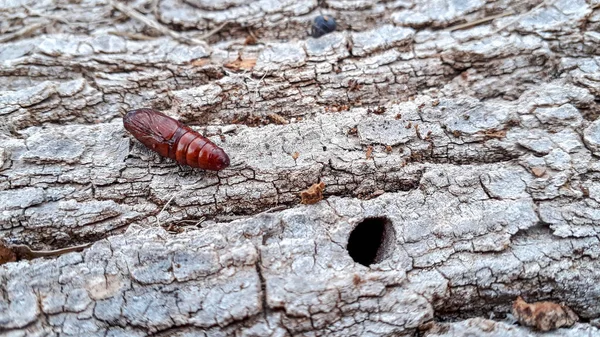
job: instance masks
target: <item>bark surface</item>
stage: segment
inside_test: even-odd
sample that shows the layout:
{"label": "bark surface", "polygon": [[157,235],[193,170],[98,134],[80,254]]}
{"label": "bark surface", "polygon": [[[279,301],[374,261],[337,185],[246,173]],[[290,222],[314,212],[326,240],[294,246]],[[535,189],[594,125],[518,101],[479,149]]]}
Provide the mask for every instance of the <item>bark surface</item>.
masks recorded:
{"label": "bark surface", "polygon": [[[0,335],[15,336],[534,336],[542,334],[515,324],[510,315],[513,299],[563,302],[579,316],[579,323],[543,336],[600,336],[600,68],[600,3],[594,0],[498,1],[470,0],[335,1],[168,0],[119,2],[90,0],[62,1],[9,0],[0,3],[0,261],[0,269]],[[130,108],[156,108],[190,125],[228,152],[233,166],[218,173],[182,167],[148,150],[124,130],[121,118]],[[369,217],[381,228],[380,243],[370,267],[355,263],[347,244],[354,228]],[[311,20],[320,13],[335,16],[338,30],[317,39],[308,36]],[[319,182],[325,183],[324,199],[313,205],[300,205],[300,192]],[[70,247],[90,243],[83,251],[64,254]]]}

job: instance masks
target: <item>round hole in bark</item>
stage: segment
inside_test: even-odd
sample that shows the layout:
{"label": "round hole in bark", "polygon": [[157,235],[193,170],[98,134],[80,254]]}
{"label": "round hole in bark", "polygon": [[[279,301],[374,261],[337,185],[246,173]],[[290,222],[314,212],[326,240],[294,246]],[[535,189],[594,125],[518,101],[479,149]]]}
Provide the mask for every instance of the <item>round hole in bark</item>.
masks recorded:
{"label": "round hole in bark", "polygon": [[350,234],[347,248],[349,254],[355,262],[366,266],[383,261],[389,254],[392,250],[395,239],[395,233],[391,221],[385,217],[374,217],[367,218],[358,224]]}

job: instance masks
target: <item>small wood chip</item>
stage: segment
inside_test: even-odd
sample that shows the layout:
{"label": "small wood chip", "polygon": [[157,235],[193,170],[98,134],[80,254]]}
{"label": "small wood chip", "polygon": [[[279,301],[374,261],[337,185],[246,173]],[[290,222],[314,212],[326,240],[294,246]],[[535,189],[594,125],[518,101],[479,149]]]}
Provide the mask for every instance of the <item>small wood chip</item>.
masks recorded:
{"label": "small wood chip", "polygon": [[255,58],[241,59],[241,57],[234,61],[223,65],[225,66],[225,67],[234,71],[247,70],[249,71],[253,69],[257,61],[257,59]]}
{"label": "small wood chip", "polygon": [[551,302],[537,302],[529,304],[527,303],[519,296],[513,304],[512,311],[513,315],[522,325],[532,327],[542,331],[547,331],[557,329],[563,327],[567,327],[571,326],[578,321],[578,316],[567,306]]}
{"label": "small wood chip", "polygon": [[197,67],[201,67],[210,63],[210,59],[208,58],[201,58],[199,59],[193,60],[191,63],[191,65]]}
{"label": "small wood chip", "polygon": [[414,125],[415,132],[418,138],[422,140],[423,138],[420,132],[419,125],[417,124]]}
{"label": "small wood chip", "polygon": [[368,113],[372,113],[380,115],[385,113],[387,110],[388,109],[382,106],[379,106],[373,109],[370,108],[368,109],[367,110]]}
{"label": "small wood chip", "polygon": [[314,204],[318,202],[323,199],[323,195],[322,194],[326,185],[322,182],[319,183],[313,184],[311,187],[306,190],[301,192],[300,197],[301,195],[301,203],[304,204]]}
{"label": "small wood chip", "polygon": [[278,114],[274,113],[271,113],[266,116],[272,121],[272,122],[279,125],[283,125],[288,124],[288,122],[285,118]]}
{"label": "small wood chip", "polygon": [[493,138],[500,139],[505,138],[507,132],[505,131],[507,130],[500,130],[496,131],[486,131],[484,134],[486,138]]}
{"label": "small wood chip", "polygon": [[368,146],[367,148],[366,155],[366,159],[368,160],[373,158],[372,154],[373,152],[373,148],[372,146]]}
{"label": "small wood chip", "polygon": [[533,174],[537,177],[540,177],[544,175],[546,171],[546,168],[542,167],[533,167],[531,170]]}

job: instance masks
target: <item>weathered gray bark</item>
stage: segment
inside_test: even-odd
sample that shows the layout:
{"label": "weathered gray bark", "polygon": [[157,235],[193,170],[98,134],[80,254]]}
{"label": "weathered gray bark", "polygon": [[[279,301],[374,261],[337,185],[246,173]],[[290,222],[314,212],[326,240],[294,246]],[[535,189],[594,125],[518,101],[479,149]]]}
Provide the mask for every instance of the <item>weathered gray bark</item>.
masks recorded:
{"label": "weathered gray bark", "polygon": [[[566,303],[579,315],[581,322],[554,335],[600,336],[597,322],[600,317],[600,126],[598,100],[600,89],[599,33],[600,3],[576,0],[536,1],[326,1],[322,2],[163,0],[127,4],[190,40],[228,22],[203,45],[187,45],[149,28],[102,1],[84,1],[61,5],[51,1],[11,1],[0,4],[0,139],[0,234],[6,244],[50,250],[91,242],[91,248],[57,257],[10,262],[0,266],[0,333],[12,336],[31,335],[134,336],[153,335],[320,336],[392,336],[421,334],[428,336],[534,336],[538,333],[505,320],[515,296]],[[123,129],[120,117],[130,108],[154,107],[193,125],[225,149],[232,159],[232,167],[217,173],[184,168],[145,149]],[[353,261],[346,248],[351,230],[366,217],[388,217],[390,226],[376,263],[367,268]],[[322,12],[337,18],[339,30],[316,40],[306,36],[310,20]],[[326,184],[325,200],[313,205],[299,205],[299,193],[320,180]],[[515,13],[462,30],[450,31],[449,27],[511,10]],[[246,71],[223,67],[239,58],[257,64]],[[250,31],[259,38],[256,45],[243,44]],[[387,109],[382,115],[370,112],[380,105]],[[263,212],[281,204],[288,210]]]}

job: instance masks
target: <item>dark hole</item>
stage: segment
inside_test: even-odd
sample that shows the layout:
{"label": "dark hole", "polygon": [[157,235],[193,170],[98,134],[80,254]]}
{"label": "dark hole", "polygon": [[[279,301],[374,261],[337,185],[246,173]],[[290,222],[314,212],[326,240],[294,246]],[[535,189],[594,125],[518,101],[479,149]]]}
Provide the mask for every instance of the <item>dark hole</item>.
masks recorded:
{"label": "dark hole", "polygon": [[354,261],[365,266],[369,266],[374,263],[379,263],[386,257],[393,247],[395,236],[391,222],[386,217],[378,217],[374,218],[368,218],[359,223],[350,235],[347,248],[350,255]]}

